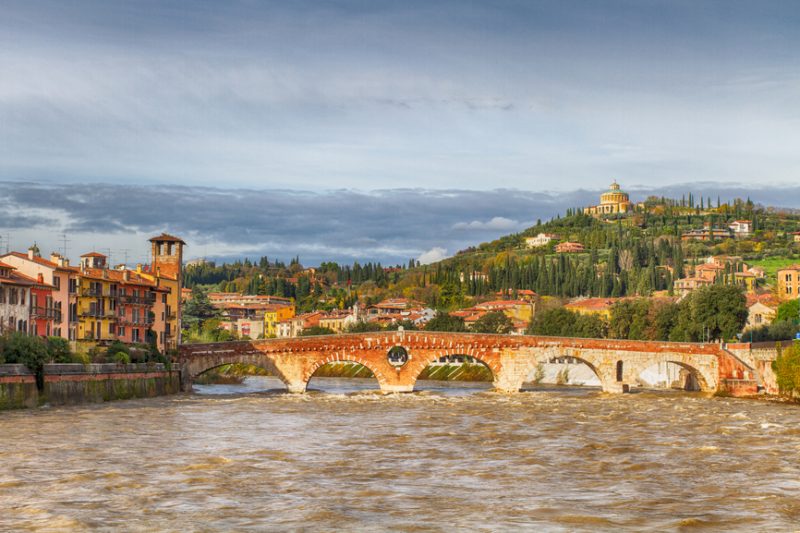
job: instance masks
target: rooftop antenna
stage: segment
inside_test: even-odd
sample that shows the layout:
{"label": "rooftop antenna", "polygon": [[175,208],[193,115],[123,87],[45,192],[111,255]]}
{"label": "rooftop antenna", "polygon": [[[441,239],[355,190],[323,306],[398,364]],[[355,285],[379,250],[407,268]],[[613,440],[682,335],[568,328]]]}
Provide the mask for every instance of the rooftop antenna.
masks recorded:
{"label": "rooftop antenna", "polygon": [[107,253],[107,265],[112,265],[112,261],[111,259],[112,255],[112,251],[110,248],[106,248],[105,250]]}
{"label": "rooftop antenna", "polygon": [[11,237],[10,233],[7,233],[6,236],[6,245],[5,250],[6,254],[8,254],[10,250],[10,247]]}
{"label": "rooftop antenna", "polygon": [[67,243],[71,241],[67,238],[67,237],[66,233],[63,233],[61,237],[61,238],[63,245],[62,247],[63,257],[66,258],[68,257],[68,252]]}
{"label": "rooftop antenna", "polygon": [[123,252],[122,253],[124,257],[124,261],[123,263],[127,268],[128,259],[128,255],[129,249],[124,249],[120,250],[117,251]]}

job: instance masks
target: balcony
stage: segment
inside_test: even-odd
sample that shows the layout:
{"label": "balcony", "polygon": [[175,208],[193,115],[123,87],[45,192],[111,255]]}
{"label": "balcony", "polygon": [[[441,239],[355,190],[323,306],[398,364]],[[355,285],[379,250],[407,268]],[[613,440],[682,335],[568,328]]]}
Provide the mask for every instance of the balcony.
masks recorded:
{"label": "balcony", "polygon": [[119,298],[121,298],[121,303],[129,305],[153,305],[155,302],[155,296],[149,294],[147,295],[142,295],[138,296],[130,295],[123,295]]}
{"label": "balcony", "polygon": [[118,293],[114,292],[107,291],[103,291],[102,288],[89,288],[87,289],[82,289],[80,293],[81,296],[85,297],[106,298],[115,299],[119,297]]}
{"label": "balcony", "polygon": [[37,319],[48,319],[53,320],[57,322],[61,322],[61,311],[57,308],[36,306],[31,308],[30,317]]}
{"label": "balcony", "polygon": [[108,310],[104,311],[96,310],[88,309],[90,310],[80,310],[78,315],[83,318],[89,318],[106,319],[115,320],[118,318],[115,310]]}

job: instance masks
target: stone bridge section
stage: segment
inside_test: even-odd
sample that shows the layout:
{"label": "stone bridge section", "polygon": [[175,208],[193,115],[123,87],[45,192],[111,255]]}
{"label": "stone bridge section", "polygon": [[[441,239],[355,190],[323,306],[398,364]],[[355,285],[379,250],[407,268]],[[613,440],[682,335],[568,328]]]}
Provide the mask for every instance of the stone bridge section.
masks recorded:
{"label": "stone bridge section", "polygon": [[[604,392],[622,392],[635,385],[641,372],[658,363],[672,362],[690,371],[703,391],[728,390],[736,395],[756,393],[756,383],[753,369],[719,344],[656,342],[618,340],[409,331],[400,331],[296,338],[181,345],[179,357],[183,387],[188,391],[193,380],[201,373],[225,364],[244,363],[266,368],[283,381],[290,392],[304,392],[310,379],[319,367],[330,362],[350,361],[362,364],[373,372],[383,392],[412,392],[418,377],[425,367],[443,356],[468,355],[482,362],[493,372],[495,390],[516,393],[538,365],[560,357],[573,357],[585,363],[597,374]],[[406,362],[392,364],[388,355],[390,350],[398,345],[408,353]]]}

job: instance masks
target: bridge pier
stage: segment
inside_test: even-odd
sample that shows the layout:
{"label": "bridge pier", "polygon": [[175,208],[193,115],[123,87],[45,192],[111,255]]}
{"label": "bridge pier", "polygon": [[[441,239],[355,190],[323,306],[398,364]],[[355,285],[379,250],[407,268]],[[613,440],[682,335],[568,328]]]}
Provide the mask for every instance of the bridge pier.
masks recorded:
{"label": "bridge pier", "polygon": [[381,384],[380,387],[381,392],[386,393],[400,393],[413,392],[414,388],[414,384]]}
{"label": "bridge pier", "polygon": [[305,393],[307,388],[307,383],[300,381],[292,382],[286,383],[287,389],[289,393],[299,394],[300,393]]}

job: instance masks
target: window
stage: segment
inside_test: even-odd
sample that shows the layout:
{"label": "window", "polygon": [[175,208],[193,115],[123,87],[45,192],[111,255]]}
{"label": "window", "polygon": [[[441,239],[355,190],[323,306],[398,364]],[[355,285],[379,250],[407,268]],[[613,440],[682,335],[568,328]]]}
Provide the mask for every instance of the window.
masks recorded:
{"label": "window", "polygon": [[60,290],[60,277],[54,275],[53,278],[53,285],[56,290]]}
{"label": "window", "polygon": [[69,280],[69,286],[68,288],[69,294],[75,294],[77,291],[77,279],[73,278],[72,278],[70,279]]}
{"label": "window", "polygon": [[166,304],[167,302],[167,296],[166,294],[162,294],[162,303]]}
{"label": "window", "polygon": [[6,291],[5,287],[0,287],[0,303],[5,303],[6,301]]}
{"label": "window", "polygon": [[121,325],[118,329],[118,336],[120,337],[124,337],[125,333],[125,328],[122,326]]}
{"label": "window", "polygon": [[115,331],[114,327],[115,327],[113,323],[109,322],[109,333],[110,335],[114,335]]}
{"label": "window", "polygon": [[140,330],[136,328],[135,328],[133,329],[132,330],[132,341],[135,342],[140,342]]}

